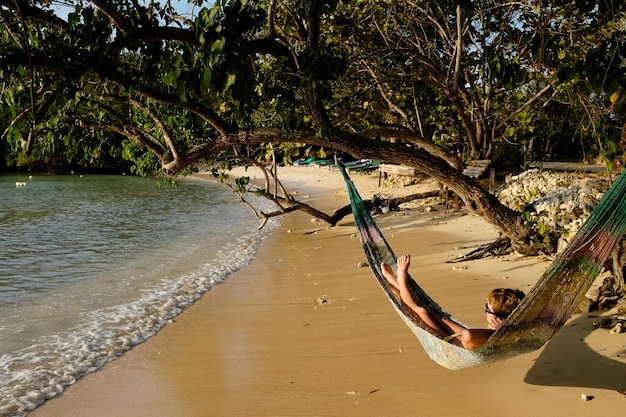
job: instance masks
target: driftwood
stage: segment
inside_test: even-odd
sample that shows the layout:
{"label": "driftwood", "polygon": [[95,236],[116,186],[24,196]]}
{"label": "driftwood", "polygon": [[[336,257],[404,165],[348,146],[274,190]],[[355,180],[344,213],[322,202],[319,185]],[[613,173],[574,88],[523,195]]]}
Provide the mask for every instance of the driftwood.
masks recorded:
{"label": "driftwood", "polygon": [[428,198],[432,197],[436,197],[440,194],[438,190],[435,190],[426,192],[417,193],[405,196],[386,199],[379,194],[374,195],[371,201],[376,208],[381,207],[388,207],[392,210],[397,209],[399,205],[405,203],[420,199]]}
{"label": "driftwood", "polygon": [[[286,190],[273,171],[267,169],[265,165],[251,158],[241,157],[241,160],[250,165],[254,165],[261,169],[264,177],[265,188],[261,188],[252,181],[244,186],[236,185],[232,179],[221,180],[238,196],[240,203],[247,205],[262,222],[258,228],[262,229],[270,218],[283,215],[295,211],[301,211],[328,223],[333,226],[353,211],[349,204],[337,210],[331,215],[322,212],[305,203],[298,201]],[[386,199],[377,193],[371,200],[363,200],[369,212],[380,213],[380,207],[387,207],[391,210],[397,209],[400,204],[409,202],[414,200],[438,196],[438,191],[428,191],[430,192],[417,193],[405,196]],[[271,200],[277,205],[277,209],[267,213],[257,211],[253,205],[244,198],[244,194],[251,194]]]}
{"label": "driftwood", "polygon": [[509,238],[501,236],[494,241],[490,243],[483,245],[471,252],[463,256],[447,261],[447,263],[455,263],[478,259],[488,256],[495,256],[502,255],[508,253],[512,250],[511,246],[511,242]]}
{"label": "driftwood", "polygon": [[[364,200],[364,204],[370,212],[377,213],[381,212],[381,207],[389,207],[390,210],[395,210],[401,204],[424,198],[435,197],[438,195],[438,191],[431,191],[429,192],[417,193],[401,197],[390,198],[388,199],[384,198],[379,194],[374,195],[371,200]],[[331,225],[335,225],[346,216],[352,213],[351,205],[347,205],[335,211],[331,218]]]}

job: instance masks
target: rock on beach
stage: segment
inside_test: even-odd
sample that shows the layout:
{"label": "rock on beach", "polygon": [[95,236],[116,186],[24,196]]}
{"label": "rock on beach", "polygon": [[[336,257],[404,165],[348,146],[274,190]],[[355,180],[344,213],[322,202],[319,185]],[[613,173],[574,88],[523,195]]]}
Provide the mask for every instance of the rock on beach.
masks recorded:
{"label": "rock on beach", "polygon": [[571,173],[544,171],[537,169],[532,169],[517,175],[507,176],[504,183],[497,191],[497,196],[502,203],[515,210],[529,212],[531,223],[538,224],[542,223],[550,229],[560,229],[565,231],[562,240],[566,243],[570,241],[572,236],[578,231],[591,212],[595,208],[610,186],[607,178],[595,175],[582,175]]}

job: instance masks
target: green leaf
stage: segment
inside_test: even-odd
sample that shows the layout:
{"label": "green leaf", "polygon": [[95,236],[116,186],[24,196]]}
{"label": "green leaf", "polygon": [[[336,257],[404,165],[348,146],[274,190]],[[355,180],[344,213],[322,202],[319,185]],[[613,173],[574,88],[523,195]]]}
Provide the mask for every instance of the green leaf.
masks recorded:
{"label": "green leaf", "polygon": [[179,79],[179,81],[177,84],[177,88],[179,97],[181,101],[185,102],[187,101],[186,96],[186,87],[185,82]]}
{"label": "green leaf", "polygon": [[170,86],[174,85],[176,78],[177,73],[175,69],[171,67],[172,68],[169,68],[164,78],[164,81],[166,85]]}
{"label": "green leaf", "polygon": [[223,87],[222,91],[225,92],[232,86],[235,84],[236,78],[236,73],[229,72],[227,75],[225,83]]}
{"label": "green leaf", "polygon": [[77,13],[69,13],[68,16],[68,22],[70,25],[71,26],[76,26],[79,22],[80,24],[80,15]]}
{"label": "green leaf", "polygon": [[541,222],[539,222],[538,225],[538,232],[540,235],[544,235],[547,231],[547,227],[545,223]]}
{"label": "green leaf", "polygon": [[210,68],[206,68],[203,73],[202,79],[203,83],[203,86],[208,90],[210,90],[211,86],[211,78],[212,80],[211,74],[212,76],[211,70]]}
{"label": "green leaf", "polygon": [[8,89],[5,93],[4,95],[5,97],[5,101],[7,105],[12,106],[15,104],[14,96],[14,92],[12,89]]}
{"label": "green leaf", "polygon": [[216,22],[216,17],[220,9],[217,5],[211,9],[208,14],[205,18],[205,21],[208,26],[213,26]]}
{"label": "green leaf", "polygon": [[211,44],[211,54],[215,55],[219,55],[223,52],[223,48],[225,44],[225,40],[222,36],[222,38],[218,39]]}

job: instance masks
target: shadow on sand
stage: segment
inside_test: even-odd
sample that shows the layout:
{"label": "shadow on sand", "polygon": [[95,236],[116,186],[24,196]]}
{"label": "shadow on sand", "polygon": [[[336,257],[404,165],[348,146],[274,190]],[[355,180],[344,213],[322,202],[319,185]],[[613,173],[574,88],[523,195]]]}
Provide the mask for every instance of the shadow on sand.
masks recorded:
{"label": "shadow on sand", "polygon": [[591,348],[587,339],[601,339],[592,337],[592,332],[609,332],[604,329],[596,329],[592,322],[602,320],[591,314],[584,314],[569,322],[545,347],[525,377],[524,382],[534,385],[553,386],[582,387],[615,390],[622,392],[626,391],[626,333],[611,335],[606,346],[595,346]]}

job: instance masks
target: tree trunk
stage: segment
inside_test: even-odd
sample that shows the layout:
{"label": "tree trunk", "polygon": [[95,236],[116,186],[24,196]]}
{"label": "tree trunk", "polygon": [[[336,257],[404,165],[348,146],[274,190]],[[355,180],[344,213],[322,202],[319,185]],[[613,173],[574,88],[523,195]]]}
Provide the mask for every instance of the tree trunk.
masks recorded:
{"label": "tree trunk", "polygon": [[192,150],[183,159],[188,165],[236,145],[246,145],[273,142],[305,143],[345,152],[356,158],[381,159],[387,163],[395,163],[410,166],[441,182],[457,193],[470,210],[495,226],[506,236],[510,238],[516,251],[525,254],[535,254],[539,251],[554,252],[554,244],[550,241],[538,241],[525,226],[519,212],[513,210],[501,204],[499,200],[476,182],[451,166],[447,162],[416,147],[409,147],[405,144],[397,144],[382,140],[378,137],[368,138],[355,134],[335,130],[328,132],[328,140],[320,138],[314,130],[293,132],[288,135],[275,128],[256,129],[223,136],[220,141],[200,146]]}
{"label": "tree trunk", "polygon": [[[526,252],[524,247],[531,242],[531,234],[524,224],[520,213],[505,206],[494,196],[473,180],[452,167],[445,161],[419,149],[408,148],[404,145],[371,140],[367,141],[361,139],[357,144],[352,136],[339,135],[333,138],[335,147],[360,158],[374,158],[381,159],[388,163],[396,163],[410,166],[441,182],[458,194],[468,208],[474,213],[481,216],[497,227],[514,242],[516,250]],[[533,245],[532,253],[536,251],[538,247]],[[542,250],[548,250],[544,246]]]}

